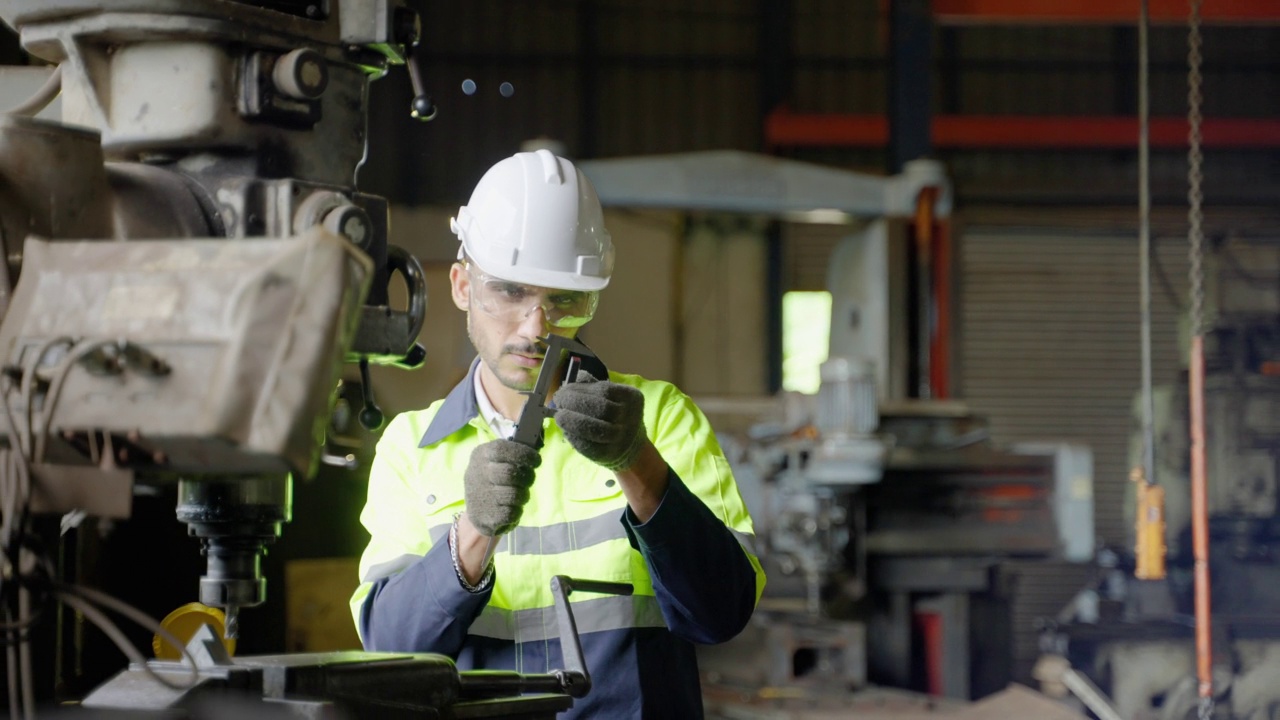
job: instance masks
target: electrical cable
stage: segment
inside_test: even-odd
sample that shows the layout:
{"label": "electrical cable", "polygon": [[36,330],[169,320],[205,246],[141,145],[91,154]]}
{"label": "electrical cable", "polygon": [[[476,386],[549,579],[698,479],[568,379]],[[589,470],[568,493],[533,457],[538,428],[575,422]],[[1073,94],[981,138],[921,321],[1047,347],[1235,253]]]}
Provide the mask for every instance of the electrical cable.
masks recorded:
{"label": "electrical cable", "polygon": [[[6,635],[11,717],[35,718],[29,628],[38,619],[45,603],[40,603],[35,614],[31,614],[31,585],[50,590],[53,596],[98,627],[133,662],[156,681],[173,690],[188,690],[200,681],[196,660],[183,642],[140,609],[93,588],[59,582],[48,558],[23,537],[31,496],[30,465],[44,461],[55,409],[72,370],[87,356],[111,345],[123,350],[125,341],[95,339],[78,341],[64,336],[45,341],[27,360],[19,387],[24,423],[16,421],[11,401],[12,379],[0,384],[0,402],[3,406],[3,423],[10,436],[9,448],[0,448],[0,548],[10,568],[10,579],[0,586],[0,594],[13,598],[7,591],[16,585],[18,618],[14,621],[10,605],[5,607],[6,620],[0,627]],[[106,608],[153,632],[179,650],[190,675],[182,683],[159,674],[119,628],[102,610]],[[59,344],[71,346],[52,370],[37,420],[35,406],[38,369],[46,354]],[[26,567],[30,558],[42,572],[32,573]]]}
{"label": "electrical cable", "polygon": [[61,93],[62,81],[62,66],[58,65],[37,91],[29,98],[19,105],[9,110],[7,114],[20,116],[33,117],[48,106]]}
{"label": "electrical cable", "polygon": [[42,407],[41,430],[35,438],[35,449],[31,456],[31,463],[43,463],[48,436],[51,428],[53,414],[66,380],[72,370],[81,359],[102,348],[126,342],[111,340],[94,340],[80,342],[73,346],[54,373]]}
{"label": "electrical cable", "polygon": [[69,336],[60,336],[44,342],[28,360],[24,369],[20,387],[20,402],[26,417],[26,429],[28,434],[24,439],[25,443],[24,456],[31,462],[33,455],[33,443],[32,432],[35,425],[33,413],[34,409],[34,391],[39,364],[50,350],[58,344],[74,344],[75,340]]}
{"label": "electrical cable", "polygon": [[[139,664],[147,674],[170,689],[185,690],[192,688],[200,680],[197,663],[185,644],[153,618],[135,607],[101,591],[75,584],[55,583],[53,592],[61,601],[80,611],[112,640],[131,661]],[[155,633],[182,653],[182,659],[188,670],[188,680],[184,683],[177,683],[162,676],[148,665],[143,655],[109,618],[96,609],[100,606],[116,612],[142,627]],[[96,612],[92,615],[82,610],[86,605]]]}

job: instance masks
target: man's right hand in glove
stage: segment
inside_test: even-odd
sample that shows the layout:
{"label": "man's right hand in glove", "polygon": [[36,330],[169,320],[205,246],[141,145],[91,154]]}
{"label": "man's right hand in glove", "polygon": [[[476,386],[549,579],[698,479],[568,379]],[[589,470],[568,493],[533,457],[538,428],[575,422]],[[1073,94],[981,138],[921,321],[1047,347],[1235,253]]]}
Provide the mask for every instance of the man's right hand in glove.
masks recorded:
{"label": "man's right hand in glove", "polygon": [[534,471],[541,462],[540,454],[532,448],[512,440],[498,439],[479,446],[473,450],[464,478],[466,514],[472,525],[483,535],[494,537],[510,532],[518,523],[524,507],[530,496],[529,490],[534,480]]}
{"label": "man's right hand in glove", "polygon": [[484,573],[483,561],[490,539],[509,532],[517,526],[529,497],[535,470],[541,462],[540,454],[532,448],[512,440],[498,439],[479,446],[473,450],[464,476],[465,512],[459,522],[458,543],[458,561],[469,582],[477,581]]}

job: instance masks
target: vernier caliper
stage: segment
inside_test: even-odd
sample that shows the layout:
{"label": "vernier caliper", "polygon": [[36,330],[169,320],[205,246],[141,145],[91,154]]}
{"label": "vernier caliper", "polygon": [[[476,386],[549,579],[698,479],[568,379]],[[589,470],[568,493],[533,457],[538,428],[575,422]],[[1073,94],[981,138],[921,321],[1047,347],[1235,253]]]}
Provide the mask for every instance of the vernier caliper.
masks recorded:
{"label": "vernier caliper", "polygon": [[[553,379],[563,363],[567,366],[561,384],[567,384],[575,381],[583,359],[597,357],[589,348],[573,339],[552,334],[542,339],[547,346],[533,390],[527,392],[526,402],[517,422],[513,440],[537,450],[543,445],[543,419],[554,416],[555,410],[546,406]],[[487,568],[496,550],[498,538],[489,538],[481,568]]]}

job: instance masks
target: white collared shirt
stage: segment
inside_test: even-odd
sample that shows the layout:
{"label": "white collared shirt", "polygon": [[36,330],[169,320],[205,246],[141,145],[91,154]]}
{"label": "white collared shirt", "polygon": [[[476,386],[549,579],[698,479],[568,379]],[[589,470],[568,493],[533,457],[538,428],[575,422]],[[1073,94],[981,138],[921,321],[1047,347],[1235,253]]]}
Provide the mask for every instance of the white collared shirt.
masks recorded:
{"label": "white collared shirt", "polygon": [[482,385],[480,377],[480,369],[478,366],[474,374],[475,393],[479,412],[485,421],[499,438],[512,439],[516,430],[516,422],[505,417],[496,410],[487,395]]}

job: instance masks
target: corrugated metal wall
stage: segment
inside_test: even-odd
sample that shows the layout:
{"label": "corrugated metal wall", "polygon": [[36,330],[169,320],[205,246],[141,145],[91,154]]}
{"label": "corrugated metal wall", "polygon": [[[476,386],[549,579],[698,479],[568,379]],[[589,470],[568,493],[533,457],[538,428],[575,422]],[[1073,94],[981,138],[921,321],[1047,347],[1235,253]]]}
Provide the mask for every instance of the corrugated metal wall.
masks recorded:
{"label": "corrugated metal wall", "polygon": [[[1131,519],[1125,514],[1131,435],[1138,426],[1131,411],[1141,382],[1138,242],[1135,233],[1093,234],[1077,226],[1053,228],[1051,214],[1042,211],[1041,228],[967,226],[963,231],[958,259],[960,339],[958,349],[958,393],[977,414],[987,417],[994,440],[1001,443],[1040,440],[1072,441],[1089,446],[1094,454],[1095,529],[1100,543],[1119,547],[1131,543]],[[1037,621],[1057,614],[1089,576],[1090,565],[1055,562],[1014,562],[1001,565],[1010,582],[1014,680],[1030,684],[1030,672],[1039,653]],[[1152,296],[1153,375],[1157,383],[1173,381],[1181,368],[1177,320],[1185,301],[1187,259],[1184,236],[1157,233]],[[1106,227],[1107,220],[1095,217],[1092,223]]]}
{"label": "corrugated metal wall", "polygon": [[[1096,531],[1105,543],[1123,543],[1130,520],[1123,515],[1124,495],[1128,483],[1131,407],[1140,385],[1139,260],[1135,236],[1089,235],[1079,230],[1023,229],[971,227],[965,229],[959,256],[961,341],[959,346],[960,394],[976,412],[988,417],[993,435],[998,441],[1065,440],[1087,444],[1094,451]],[[1183,301],[1169,295],[1160,281],[1155,279],[1152,302],[1153,371],[1158,382],[1174,379],[1180,368],[1177,327],[1178,307]],[[1158,262],[1173,292],[1186,287],[1185,244],[1171,240],[1158,242]]]}
{"label": "corrugated metal wall", "polygon": [[[473,0],[467,3],[424,3],[426,80],[440,107],[439,119],[424,127],[408,119],[409,83],[401,68],[374,85],[369,167],[361,177],[367,189],[405,203],[460,201],[486,167],[530,138],[546,136],[562,140],[571,156],[599,157],[723,148],[762,150],[762,99],[766,91],[783,93],[785,105],[797,112],[884,113],[886,106],[887,29],[882,13],[883,0],[791,0],[789,44],[789,57],[763,57],[767,0]],[[1097,26],[1014,27],[973,25],[937,27],[934,46],[933,110],[937,113],[1002,114],[1129,115],[1136,114],[1136,33],[1133,27]],[[1135,152],[965,152],[938,153],[950,168],[961,200],[1008,201],[1136,202]],[[1266,26],[1236,27],[1208,26],[1205,30],[1205,114],[1224,117],[1274,117],[1280,113],[1280,28]],[[1209,151],[1207,165],[1209,198],[1263,202],[1280,190],[1280,167],[1275,153]],[[1156,26],[1151,37],[1153,115],[1178,117],[1186,111],[1185,29],[1177,26]],[[872,171],[885,169],[883,148],[781,150],[795,158]],[[1181,202],[1184,195],[1181,151],[1157,151],[1153,160],[1156,201]],[[780,88],[764,89],[768,67],[785,65]],[[497,93],[501,82],[511,82],[516,92],[508,98]],[[464,78],[478,83],[474,96],[461,92]]]}
{"label": "corrugated metal wall", "polygon": [[888,91],[884,64],[886,28],[877,2],[838,0],[793,0],[793,31],[794,73],[789,104],[796,112],[880,113],[885,111]]}

